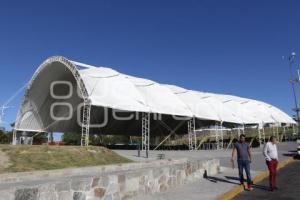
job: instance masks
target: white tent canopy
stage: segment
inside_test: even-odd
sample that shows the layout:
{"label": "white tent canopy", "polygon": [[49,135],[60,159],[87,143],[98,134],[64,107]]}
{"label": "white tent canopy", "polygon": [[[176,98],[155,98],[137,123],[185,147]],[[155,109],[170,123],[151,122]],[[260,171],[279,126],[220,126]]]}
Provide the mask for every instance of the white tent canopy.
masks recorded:
{"label": "white tent canopy", "polygon": [[[101,107],[132,112],[147,113],[156,113],[160,114],[193,117],[203,120],[208,120],[241,124],[282,123],[295,124],[295,121],[285,113],[279,109],[266,103],[260,101],[233,96],[188,90],[177,86],[161,84],[150,80],[135,77],[123,74],[110,68],[102,67],[96,67],[72,61],[62,57],[51,57],[40,66],[35,73],[29,85],[25,95],[24,100],[18,114],[15,127],[16,130],[44,131],[48,132],[50,127],[55,131],[70,131],[79,130],[76,124],[76,119],[71,119],[67,122],[59,123],[56,128],[49,116],[49,109],[53,103],[58,101],[50,96],[49,88],[53,81],[68,81],[81,92],[85,90],[91,105],[95,107]],[[82,100],[74,95],[67,100],[73,105],[79,104]],[[60,92],[61,88],[56,88],[57,92]],[[64,100],[59,100],[60,104]],[[133,127],[134,123],[129,126]]]}

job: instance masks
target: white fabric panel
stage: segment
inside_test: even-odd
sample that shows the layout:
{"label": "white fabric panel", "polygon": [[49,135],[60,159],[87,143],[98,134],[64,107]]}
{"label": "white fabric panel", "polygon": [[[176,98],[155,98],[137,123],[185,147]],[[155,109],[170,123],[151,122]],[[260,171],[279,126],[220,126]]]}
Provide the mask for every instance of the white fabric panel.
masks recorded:
{"label": "white fabric panel", "polygon": [[220,119],[222,121],[235,123],[239,123],[239,124],[243,123],[241,118],[237,117],[233,110],[232,111],[228,105],[229,104],[224,103],[222,100],[218,99],[216,94],[210,93],[197,92],[203,101],[207,102],[211,107],[213,109],[217,112]]}
{"label": "white fabric panel", "polygon": [[272,116],[270,112],[266,111],[264,106],[260,105],[259,102],[252,100],[248,99],[250,100],[246,103],[244,103],[244,106],[246,110],[256,118],[258,123],[262,123],[260,122],[267,123],[274,123],[276,122]]}
{"label": "white fabric panel", "polygon": [[231,112],[233,112],[234,116],[241,120],[242,123],[250,123],[250,124],[254,123],[258,123],[259,119],[255,118],[256,117],[252,115],[252,113],[247,110],[242,104],[245,99],[239,98],[235,96],[229,95],[221,95],[219,94],[215,96],[222,101],[224,105],[226,105]]}
{"label": "white fabric panel", "polygon": [[122,74],[110,68],[99,67],[81,70],[80,73],[89,93],[93,105],[100,106],[105,106],[116,109],[132,111],[160,113],[173,115],[192,116],[202,119],[231,122],[236,123],[275,123],[279,122],[286,123],[295,123],[295,121],[286,114],[277,108],[269,105],[265,103],[250,99],[243,98],[231,95],[225,95],[210,93],[206,93],[189,90],[173,85],[163,85],[149,80]]}
{"label": "white fabric panel", "polygon": [[237,96],[209,93],[200,92],[188,90],[177,86],[171,85],[165,85],[169,88],[182,99],[183,102],[187,104],[196,117],[200,118],[213,120],[230,122],[243,124],[266,123],[275,123],[279,122],[286,123],[295,123],[295,121],[286,114],[277,108],[273,106],[269,108],[268,104],[258,101],[250,99],[238,97]]}
{"label": "white fabric panel", "polygon": [[206,102],[202,100],[196,92],[184,89],[177,86],[171,85],[166,85],[164,86],[168,88],[173,91],[172,92],[180,98],[188,107],[194,115],[196,117],[202,119],[212,120],[219,121],[220,119],[218,115],[217,111],[213,110],[210,105]]}
{"label": "white fabric panel", "polygon": [[106,107],[128,111],[146,112],[150,111],[148,107],[144,98],[132,83],[121,74],[114,70],[107,68],[100,67],[98,68],[93,68],[81,70],[79,71],[82,78],[85,84],[91,100],[92,105]]}
{"label": "white fabric panel", "polygon": [[294,120],[290,119],[292,118],[290,117],[286,114],[277,108],[269,104],[262,102],[260,103],[265,106],[266,110],[270,113],[271,113],[272,116],[276,122],[281,123],[294,123]]}
{"label": "white fabric panel", "polygon": [[189,109],[186,104],[185,104],[168,88],[164,86],[150,80],[139,78],[134,77],[132,76],[124,75],[127,79],[133,83],[138,91],[142,94],[146,102],[146,105],[151,109],[149,110],[153,113],[158,113],[162,114],[175,115],[191,117],[193,116],[193,114]]}
{"label": "white fabric panel", "polygon": [[292,124],[296,123],[295,122],[292,118],[282,111],[278,109],[278,108],[273,106],[272,108],[277,110],[285,120],[284,123]]}

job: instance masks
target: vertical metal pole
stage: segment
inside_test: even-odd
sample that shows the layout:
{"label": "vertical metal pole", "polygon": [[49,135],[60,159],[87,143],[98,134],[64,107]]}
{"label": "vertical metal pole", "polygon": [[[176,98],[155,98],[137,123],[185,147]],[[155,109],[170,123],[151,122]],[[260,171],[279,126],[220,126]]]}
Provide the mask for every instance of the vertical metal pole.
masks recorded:
{"label": "vertical metal pole", "polygon": [[262,145],[261,131],[260,130],[259,123],[257,127],[258,128],[258,132],[259,142],[259,147],[263,146]]}
{"label": "vertical metal pole", "polygon": [[195,117],[193,117],[193,122],[194,128],[193,126],[194,138],[194,150],[197,150],[197,139],[196,128],[196,124]]}
{"label": "vertical metal pole", "polygon": [[239,138],[241,134],[240,127],[239,125],[238,127],[238,138]]}
{"label": "vertical metal pole", "polygon": [[293,129],[293,133],[297,133],[295,131],[295,125],[293,123],[292,127]]}
{"label": "vertical metal pole", "polygon": [[279,140],[279,123],[277,123],[276,130],[276,135],[278,142]]}
{"label": "vertical metal pole", "polygon": [[263,135],[263,141],[265,145],[265,134],[264,123],[262,123],[262,127]]}
{"label": "vertical metal pole", "polygon": [[221,148],[222,150],[224,146],[223,141],[224,138],[223,133],[223,128],[222,124],[223,126],[223,121],[221,121],[220,124],[221,128],[220,126],[221,130]]}
{"label": "vertical metal pole", "polygon": [[196,149],[197,148],[196,144],[196,140],[195,125],[195,119],[194,117],[188,121],[188,130],[189,146],[189,150],[191,151]]}
{"label": "vertical metal pole", "polygon": [[217,125],[217,121],[215,124],[215,130],[213,131],[215,131],[216,145],[216,149],[218,150],[220,146],[219,141],[220,143],[219,139],[219,135]]}
{"label": "vertical metal pole", "polygon": [[82,121],[82,129],[81,142],[81,146],[88,146],[89,144],[89,133],[90,117],[91,106],[88,99],[85,99],[84,102],[83,106]]}
{"label": "vertical metal pole", "polygon": [[146,158],[147,156],[147,159],[149,154],[148,154],[150,147],[150,113],[142,113],[142,151],[146,151]]}
{"label": "vertical metal pole", "polygon": [[[291,81],[293,95],[294,99],[295,108],[294,110],[296,113],[297,120],[296,118],[297,126],[297,133],[298,135],[300,130],[299,125],[300,127],[299,118],[299,111],[297,98],[295,86],[296,83],[299,83],[299,76],[298,79],[296,78],[294,78],[292,71],[292,66],[295,61],[296,53],[294,52],[293,51],[289,57],[289,67],[291,78],[290,83]],[[299,75],[299,70],[298,73]]]}
{"label": "vertical metal pole", "polygon": [[17,145],[17,130],[14,128],[13,132],[12,145]]}
{"label": "vertical metal pole", "polygon": [[283,136],[284,136],[285,140],[284,138],[285,141],[286,139],[286,138],[285,125],[284,127],[283,125],[283,130],[282,139],[280,140],[283,140]]}
{"label": "vertical metal pole", "polygon": [[50,132],[48,132],[47,141],[47,145],[49,145],[50,139]]}

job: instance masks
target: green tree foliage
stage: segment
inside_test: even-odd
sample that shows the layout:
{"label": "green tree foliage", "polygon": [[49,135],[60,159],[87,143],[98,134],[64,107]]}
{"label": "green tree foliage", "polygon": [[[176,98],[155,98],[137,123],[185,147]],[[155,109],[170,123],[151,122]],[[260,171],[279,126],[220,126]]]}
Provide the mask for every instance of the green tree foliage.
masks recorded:
{"label": "green tree foliage", "polygon": [[48,133],[41,133],[37,134],[33,132],[28,134],[31,135],[35,135],[33,139],[33,144],[39,145],[40,144],[47,143],[48,139]]}
{"label": "green tree foliage", "polygon": [[119,142],[116,136],[106,135],[101,135],[93,134],[95,135],[91,135],[90,139],[90,143],[91,145],[100,146],[98,145],[103,146],[115,144]]}
{"label": "green tree foliage", "polygon": [[0,144],[5,144],[9,143],[9,138],[8,134],[0,130]]}
{"label": "green tree foliage", "polygon": [[10,144],[12,140],[12,132],[10,131],[11,132],[6,132],[0,131],[0,144]]}
{"label": "green tree foliage", "polygon": [[[130,141],[129,136],[115,135],[104,135],[90,134],[90,139],[89,144],[95,146],[103,146],[117,144],[126,144],[130,143]],[[81,134],[79,133],[64,133],[62,137],[62,141],[66,144],[64,145],[80,145],[81,143]]]}
{"label": "green tree foliage", "polygon": [[80,145],[81,143],[81,134],[77,133],[64,133],[62,137],[62,141],[66,144],[64,145]]}

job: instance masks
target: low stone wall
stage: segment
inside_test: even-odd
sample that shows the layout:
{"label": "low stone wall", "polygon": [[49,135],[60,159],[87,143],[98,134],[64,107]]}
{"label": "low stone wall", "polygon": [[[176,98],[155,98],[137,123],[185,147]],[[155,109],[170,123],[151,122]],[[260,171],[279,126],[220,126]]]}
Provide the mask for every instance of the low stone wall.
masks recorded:
{"label": "low stone wall", "polygon": [[191,181],[203,178],[203,175],[206,169],[208,175],[213,175],[219,172],[219,161],[217,160],[190,162],[185,159],[179,160],[164,160],[139,163],[133,163],[117,165],[91,167],[33,172],[21,173],[2,174],[0,178],[0,199],[11,200],[20,200],[51,199],[67,200],[71,199],[78,200],[86,200],[103,199],[107,200],[130,199],[142,194],[150,194],[165,191],[171,188],[185,183]]}

